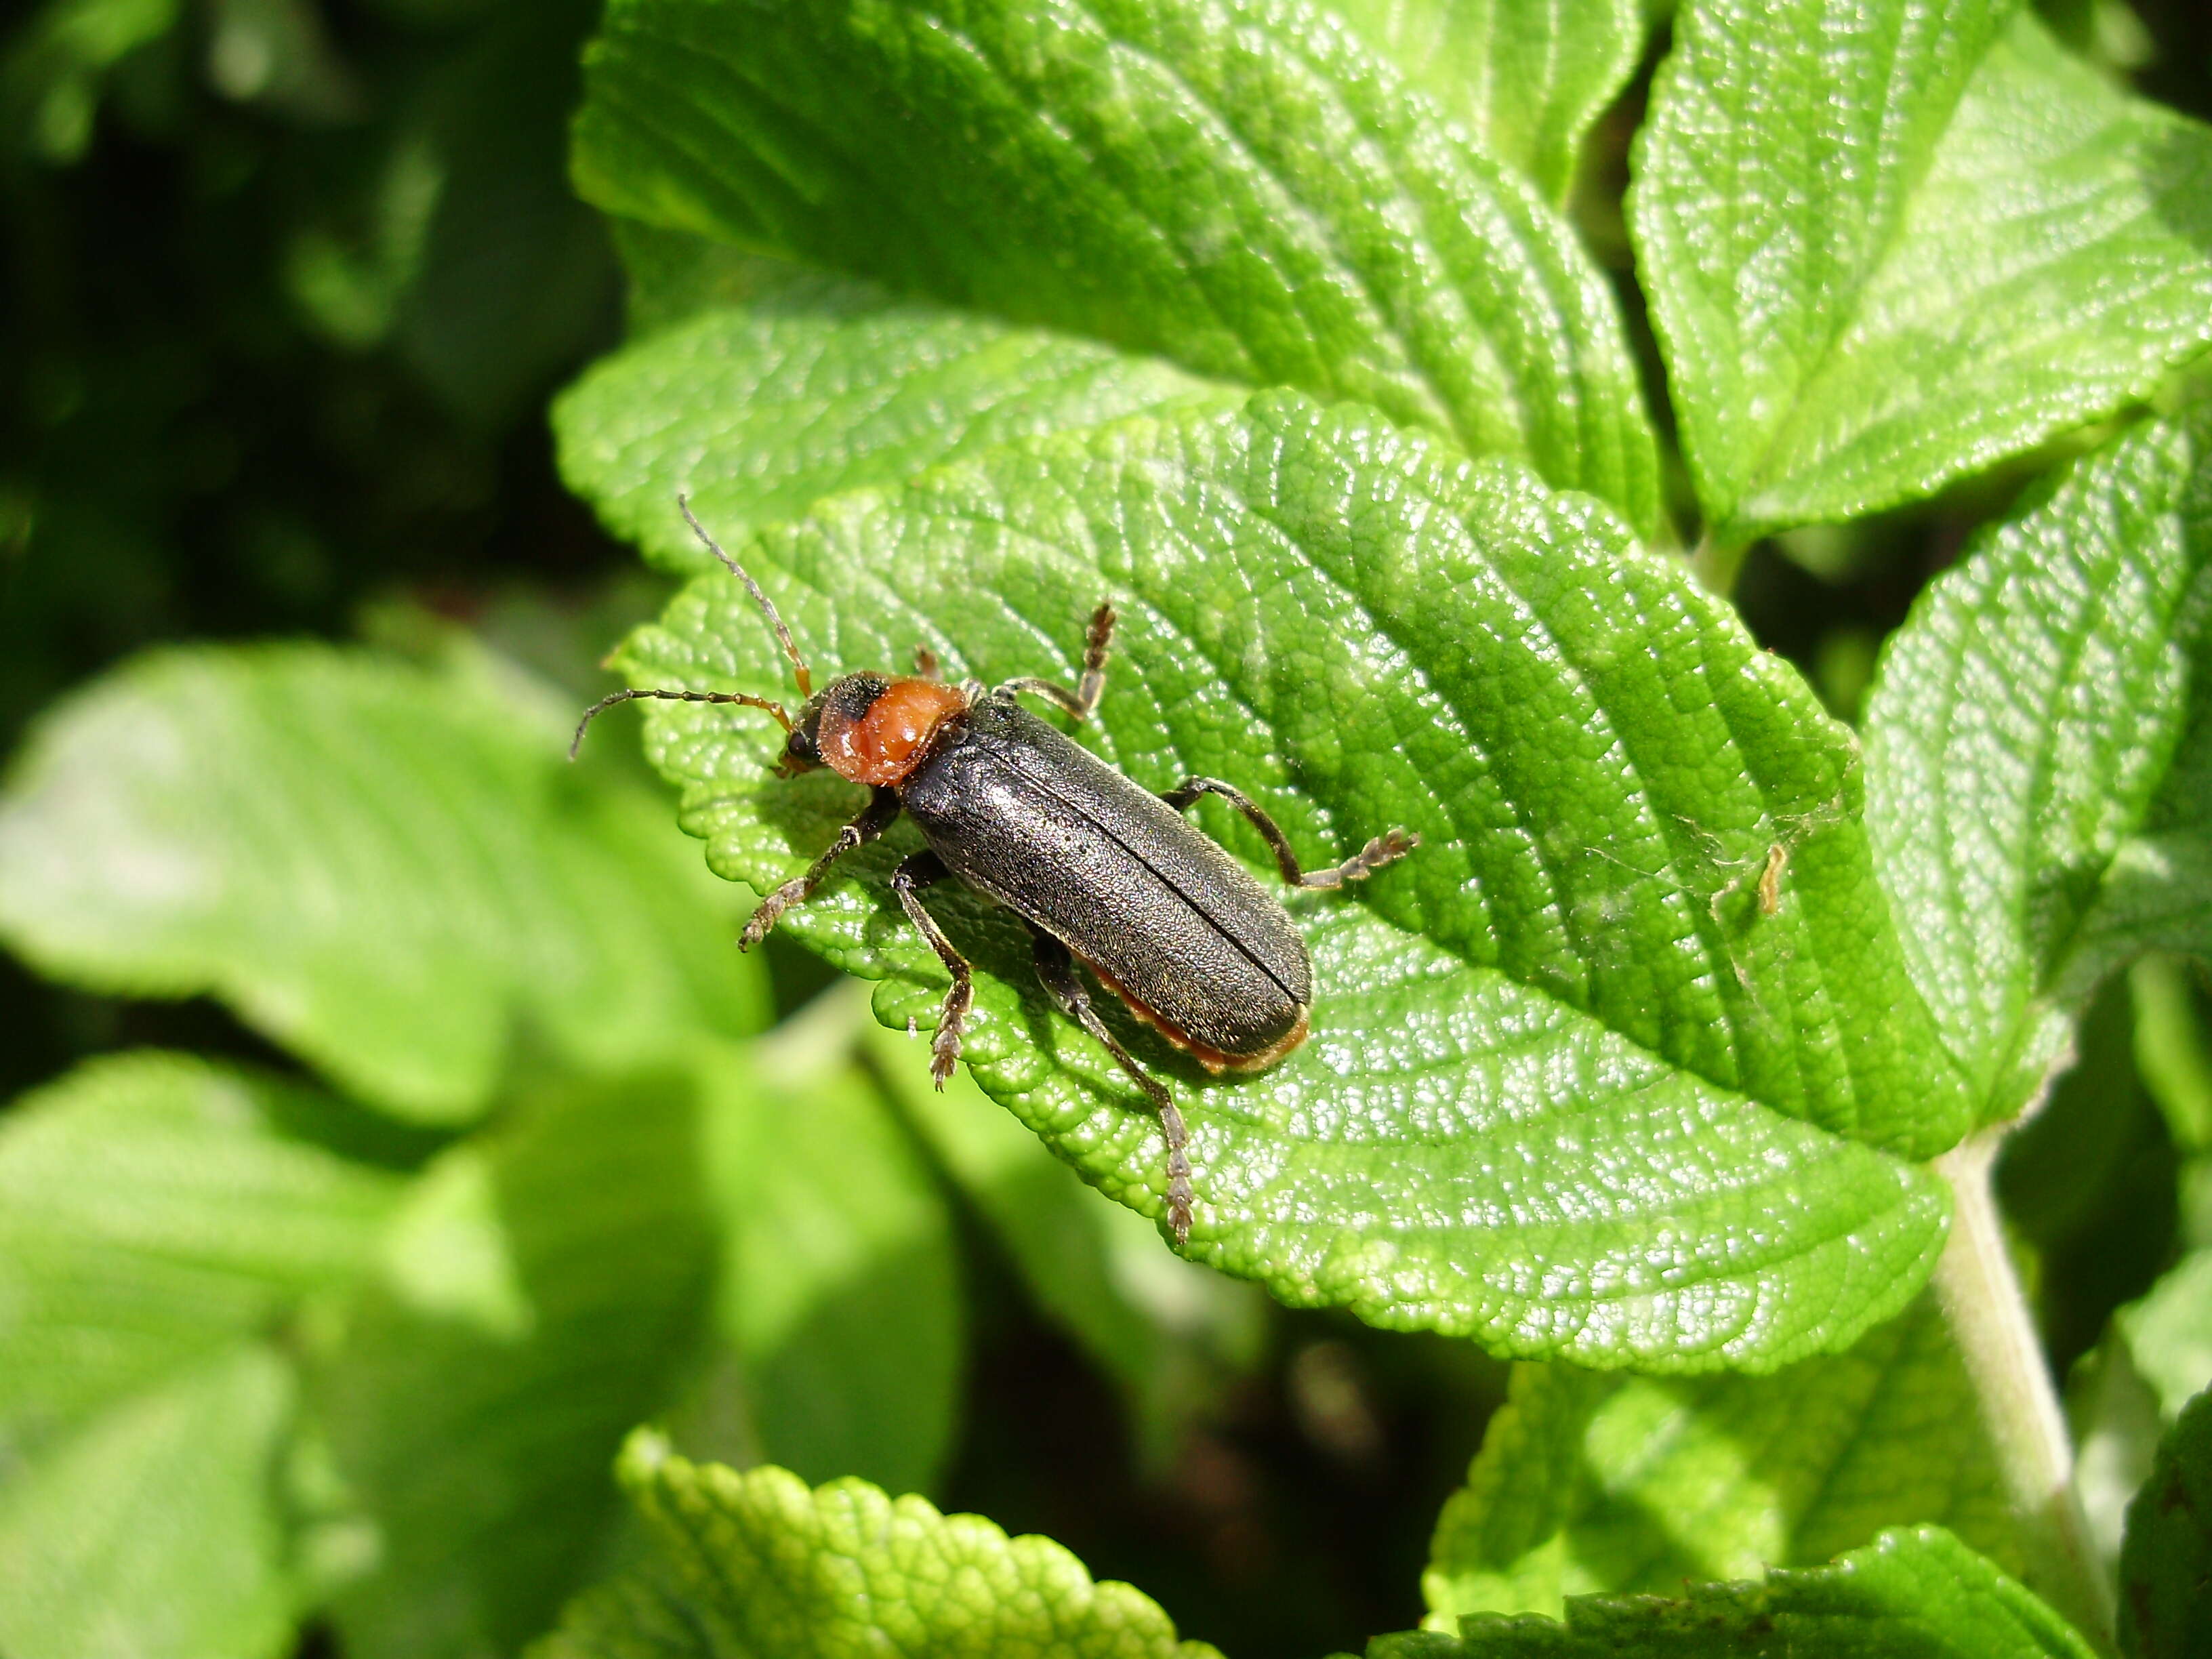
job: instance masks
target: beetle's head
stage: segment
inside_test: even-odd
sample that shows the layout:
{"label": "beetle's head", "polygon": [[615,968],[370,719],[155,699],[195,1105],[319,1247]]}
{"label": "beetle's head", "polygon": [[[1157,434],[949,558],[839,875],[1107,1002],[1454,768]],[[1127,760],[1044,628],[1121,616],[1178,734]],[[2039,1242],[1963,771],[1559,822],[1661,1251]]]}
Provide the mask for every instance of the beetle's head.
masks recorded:
{"label": "beetle's head", "polygon": [[785,776],[824,765],[852,781],[876,787],[900,785],[912,772],[945,721],[968,709],[968,698],[958,687],[924,678],[892,678],[861,672],[840,678],[804,707],[784,747],[777,771]]}

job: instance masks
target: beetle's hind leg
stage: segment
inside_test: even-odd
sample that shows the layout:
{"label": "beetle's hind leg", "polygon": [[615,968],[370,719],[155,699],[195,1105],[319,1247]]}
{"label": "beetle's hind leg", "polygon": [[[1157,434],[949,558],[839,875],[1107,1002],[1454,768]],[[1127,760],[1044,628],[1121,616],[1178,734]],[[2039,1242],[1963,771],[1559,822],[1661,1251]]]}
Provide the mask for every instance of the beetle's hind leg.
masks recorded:
{"label": "beetle's hind leg", "polygon": [[1241,813],[1264,838],[1275,856],[1284,880],[1293,887],[1335,890],[1349,881],[1361,879],[1407,855],[1419,845],[1418,835],[1398,827],[1370,840],[1361,852],[1338,866],[1306,872],[1281,830],[1263,809],[1232,785],[1216,779],[1194,775],[1159,798],[1178,811],[1183,811],[1202,795],[1212,794],[1223,799]]}
{"label": "beetle's hind leg", "polygon": [[894,872],[891,886],[903,909],[947,969],[952,981],[941,1008],[939,1027],[932,1042],[932,1077],[939,1091],[955,1069],[973,996],[971,969],[918,898],[918,892],[945,877],[948,872],[934,854],[926,849],[905,860]]}
{"label": "beetle's hind leg", "polygon": [[1035,964],[1041,981],[1061,1010],[1095,1038],[1152,1101],[1160,1118],[1168,1151],[1168,1212],[1170,1229],[1179,1249],[1188,1243],[1194,1194],[1186,1125],[1170,1091],[1148,1073],[1103,1024],[1078,974],[1071,954],[1060,941],[1032,925]]}
{"label": "beetle's hind leg", "polygon": [[1079,721],[1085,720],[1094,712],[1103,694],[1105,665],[1117,617],[1110,603],[1102,603],[1093,613],[1088,626],[1082,673],[1079,687],[1073,691],[1057,683],[1031,677],[1022,677],[1005,682],[995,689],[994,696],[1010,696],[1018,692],[1028,692],[1049,701]]}
{"label": "beetle's hind leg", "polygon": [[739,950],[747,950],[762,941],[786,911],[810,897],[840,858],[878,837],[896,819],[901,808],[896,790],[878,787],[860,814],[840,830],[838,836],[803,875],[784,883],[765,897],[744,926],[738,940]]}

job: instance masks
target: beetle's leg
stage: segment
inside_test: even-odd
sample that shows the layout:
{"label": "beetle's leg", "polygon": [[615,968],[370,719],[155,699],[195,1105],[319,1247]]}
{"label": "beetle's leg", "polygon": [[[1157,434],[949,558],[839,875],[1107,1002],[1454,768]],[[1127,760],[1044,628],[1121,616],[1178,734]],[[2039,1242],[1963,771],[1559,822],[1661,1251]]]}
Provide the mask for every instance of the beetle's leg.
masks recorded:
{"label": "beetle's leg", "polygon": [[939,664],[936,654],[927,645],[918,644],[915,647],[914,658],[915,672],[920,678],[934,682],[939,678]]}
{"label": "beetle's leg", "polygon": [[842,828],[834,842],[801,876],[784,883],[766,896],[745,925],[738,941],[741,951],[759,943],[788,908],[806,900],[821,884],[838,859],[878,836],[896,817],[901,808],[896,790],[880,787],[874,791],[869,804],[855,818]]}
{"label": "beetle's leg", "polygon": [[1102,603],[1092,615],[1088,627],[1082,675],[1079,687],[1073,691],[1056,683],[1032,677],[1022,677],[1005,682],[996,688],[994,695],[1006,696],[1025,691],[1047,699],[1079,721],[1087,719],[1094,711],[1103,693],[1105,665],[1117,616],[1110,603]]}
{"label": "beetle's leg", "polygon": [[1396,827],[1370,841],[1359,854],[1335,866],[1310,872],[1304,872],[1285,836],[1263,809],[1231,785],[1209,777],[1193,776],[1160,798],[1180,812],[1205,793],[1220,797],[1242,813],[1269,844],[1285,883],[1297,888],[1334,889],[1358,879],[1407,855],[1419,844],[1417,834]]}
{"label": "beetle's leg", "polygon": [[1160,1118],[1168,1151],[1168,1210],[1170,1224],[1178,1249],[1187,1244],[1191,1223],[1192,1173],[1187,1153],[1188,1135],[1183,1118],[1168,1089],[1147,1073],[1104,1024],[1077,973],[1072,955],[1060,940],[1032,926],[1035,964],[1041,981],[1061,1010],[1095,1038],[1152,1101]]}
{"label": "beetle's leg", "polygon": [[909,919],[935,951],[952,978],[941,1009],[939,1024],[932,1043],[932,1077],[939,1091],[952,1073],[960,1049],[966,1018],[972,1004],[972,976],[969,966],[917,897],[918,891],[945,878],[947,872],[934,854],[925,849],[904,860],[893,874],[891,886]]}

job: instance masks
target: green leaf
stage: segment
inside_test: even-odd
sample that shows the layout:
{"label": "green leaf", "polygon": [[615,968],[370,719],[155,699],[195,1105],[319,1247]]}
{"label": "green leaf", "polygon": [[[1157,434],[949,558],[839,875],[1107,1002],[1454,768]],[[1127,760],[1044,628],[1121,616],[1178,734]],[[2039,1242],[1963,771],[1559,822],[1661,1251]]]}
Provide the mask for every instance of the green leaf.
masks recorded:
{"label": "green leaf", "polygon": [[1565,1621],[1480,1614],[1464,1622],[1456,1644],[1435,1636],[1381,1639],[1369,1647],[1371,1659],[1599,1659],[1600,1655],[1638,1659],[1724,1659],[1749,1653],[1784,1655],[1795,1659],[2094,1659],[2094,1651],[2073,1629],[2027,1590],[1938,1527],[1894,1531],[1820,1569],[1771,1570],[1761,1582],[1692,1585],[1679,1597],[1581,1598],[1568,1602]]}
{"label": "green leaf", "polygon": [[2066,1384],[2066,1412],[2076,1449],[2073,1486],[2080,1501],[2094,1560],[2104,1571],[2115,1573],[2122,1544],[2126,1506],[2149,1476],[2157,1445],[2165,1428],[2155,1391],[2136,1373],[2124,1342],[2108,1332],[2106,1340],[2072,1366]]}
{"label": "green leaf", "polygon": [[2062,475],[2012,520],[1982,534],[1962,564],[1931,586],[1888,647],[1867,716],[1869,822],[1917,980],[1955,1060],[1974,1078],[1990,1119],[2009,1117],[2030,1098],[2068,1040],[2073,1014],[2109,969],[2148,946],[2204,950],[2212,939],[2212,793],[2202,786],[2212,761],[2212,702],[2203,695],[2207,608],[2212,605],[2212,404],[2146,426]]}
{"label": "green leaf", "polygon": [[1818,1565],[1899,1524],[1939,1522],[2010,1567],[2018,1547],[1972,1388],[1932,1297],[1923,1295],[1903,1317],[1871,1331],[1844,1354],[1805,1362],[1768,1378],[1657,1379],[1601,1376],[1559,1366],[1516,1366],[1509,1401],[1492,1419],[1465,1486],[1441,1514],[1423,1586],[1435,1629],[1454,1630],[1461,1615],[1480,1613],[1561,1614],[1566,1596],[1673,1592],[1683,1583],[1753,1577],[1765,1567]]}
{"label": "green leaf", "polygon": [[[1376,404],[1395,420],[1452,434],[1465,448],[1529,460],[1550,482],[1603,495],[1650,535],[1660,520],[1656,453],[1617,312],[1603,279],[1529,185],[1474,145],[1328,15],[1287,0],[1064,0],[1040,9],[1007,0],[618,0],[589,59],[574,166],[580,189],[607,210],[874,279],[896,291],[1165,357],[1199,374],[1251,386],[1281,384]],[[948,135],[946,143],[916,146],[915,131]]]}
{"label": "green leaf", "polygon": [[337,1596],[332,1615],[351,1659],[430,1659],[511,1651],[546,1626],[603,1548],[618,1508],[606,1466],[628,1427],[667,1402],[701,1336],[714,1260],[713,1218],[702,1183],[701,1122],[692,1086],[682,1077],[539,1089],[495,1130],[453,1150],[434,1164],[396,1226],[382,1276],[363,1291],[340,1337],[318,1349],[313,1397],[337,1462],[377,1543],[374,1571]]}
{"label": "green leaf", "polygon": [[876,1025],[869,1054],[932,1151],[990,1224],[1040,1311],[1063,1328],[1121,1389],[1131,1408],[1146,1461],[1164,1465],[1176,1455],[1183,1425],[1208,1409],[1224,1374],[1250,1370],[1261,1356],[1265,1304],[1255,1289],[1161,1252],[1155,1228],[1135,1212],[1104,1201],[967,1077],[957,1073],[941,1090],[932,1086],[927,1048],[887,1027]]}
{"label": "green leaf", "polygon": [[2117,1315],[2117,1325],[2136,1370],[2157,1391],[2162,1412],[2171,1420],[2191,1397],[2212,1386],[2212,1248],[2190,1251],[2158,1280],[2147,1295]]}
{"label": "green leaf", "polygon": [[1127,1584],[1095,1582],[1064,1547],[1036,1535],[1012,1539],[980,1516],[943,1516],[919,1497],[890,1498],[860,1480],[841,1480],[812,1491],[787,1471],[769,1467],[742,1474],[672,1456],[659,1437],[641,1431],[624,1450],[620,1475],[654,1539],[653,1559],[577,1601],[556,1635],[532,1650],[532,1659],[822,1659],[887,1652],[927,1653],[934,1659],[1066,1656],[1070,1659],[1206,1659],[1216,1651],[1202,1643],[1178,1642],[1165,1613]]}
{"label": "green leaf", "polygon": [[2121,1564],[2120,1642],[2130,1659],[2185,1659],[2203,1654],[2212,1641],[2212,1391],[2194,1399],[2160,1444],[2150,1479],[2130,1505]]}
{"label": "green leaf", "polygon": [[398,1178],[316,1143],[342,1120],[335,1103],[289,1085],[178,1055],[147,1052],[92,1062],[15,1104],[0,1121],[0,1450],[21,1455],[131,1395],[270,1328],[303,1296],[365,1270],[401,1188]]}
{"label": "green leaf", "polygon": [[291,1431],[295,1382],[264,1337],[285,1330],[303,1302],[364,1272],[402,1184],[398,1176],[344,1156],[360,1127],[342,1107],[303,1090],[179,1055],[143,1053],[94,1061],[16,1103],[0,1120],[0,1649],[15,1659],[233,1659],[289,1651],[295,1599],[275,1470]]}
{"label": "green leaf", "polygon": [[2186,1153],[2212,1152],[2212,1036],[2203,1014],[2205,997],[2191,982],[2202,977],[2184,958],[2154,951],[2134,962],[2128,975],[2134,1013],[2135,1060],[2147,1088],[2162,1111],[2173,1144]]}
{"label": "green leaf", "polygon": [[1331,8],[1346,19],[1371,46],[1471,131],[1483,149],[1529,176],[1553,204],[1564,203],[1573,187],[1583,143],[1597,118],[1625,88],[1641,56],[1647,29],[1643,0],[1336,0]]}
{"label": "green leaf", "polygon": [[594,501],[610,531],[638,544],[655,564],[689,574],[719,568],[675,513],[659,480],[676,470],[696,513],[732,545],[769,523],[799,515],[819,497],[856,486],[892,483],[936,463],[1025,435],[1086,426],[1206,397],[1212,389],[1160,361],[1130,356],[1095,343],[918,304],[896,303],[856,286],[825,291],[817,286],[740,308],[713,309],[599,362],[555,406],[562,473],[571,487]]}
{"label": "green leaf", "polygon": [[[930,473],[899,494],[840,496],[803,524],[769,531],[750,555],[824,672],[902,663],[919,639],[957,677],[1071,672],[1089,611],[1110,596],[1124,617],[1096,739],[1104,755],[1153,789],[1195,772],[1231,776],[1273,810],[1307,858],[1340,857],[1398,820],[1427,838],[1418,855],[1344,898],[1296,901],[1318,965],[1313,1041],[1264,1079],[1220,1083],[1170,1059],[1201,1176],[1194,1255],[1299,1304],[1349,1304],[1371,1321],[1474,1334],[1502,1352],[1661,1365],[1772,1365],[1849,1340],[1910,1299],[1940,1239],[1945,1201],[1933,1178],[1861,1143],[1925,1156],[1956,1135],[1970,1114],[1904,972],[1856,820],[1856,746],[1796,678],[1671,562],[1640,555],[1612,516],[1501,463],[1459,463],[1370,416],[1279,396],[1239,414],[1133,422]],[[1164,1160],[1152,1115],[1090,1038],[1044,1011],[1023,937],[1005,915],[952,890],[932,901],[982,970],[966,1055],[982,1085],[1114,1198],[1157,1214]],[[773,780],[774,743],[757,715],[653,703],[648,743],[716,869],[764,891],[810,861],[860,799],[832,775]],[[881,886],[908,832],[899,831],[783,924],[849,969],[884,979],[879,1018],[933,1020],[945,976]],[[634,684],[772,687],[776,652],[741,587],[721,574],[696,582],[624,654]],[[1755,881],[1771,847],[1795,848],[1774,915],[1762,914]]]}
{"label": "green leaf", "polygon": [[12,28],[5,58],[0,60],[0,145],[50,163],[70,163],[80,158],[89,143],[106,75],[134,52],[173,30],[181,9],[179,0],[48,0],[32,21]]}
{"label": "green leaf", "polygon": [[1733,544],[1790,524],[1844,519],[1914,497],[2148,392],[2166,369],[2212,343],[2212,135],[2196,122],[2122,93],[2058,48],[2024,7],[2008,28],[2004,0],[1690,0],[1680,8],[1637,154],[1631,218],[1688,462],[1711,536]]}
{"label": "green leaf", "polygon": [[823,1036],[784,1030],[750,1057],[731,1054],[708,1071],[707,1152],[713,1197],[722,1216],[726,1250],[718,1303],[718,1325],[740,1369],[750,1456],[793,1468],[810,1480],[850,1474],[915,1491],[936,1483],[957,1429],[964,1321],[951,1218],[942,1196],[872,1080],[852,1063],[852,1019],[861,1011],[826,1000],[808,1018],[831,1025],[830,1052],[808,1058],[794,1049]]}
{"label": "green leaf", "polygon": [[251,1024],[386,1109],[425,1121],[465,1121],[486,1105],[520,1021],[561,1055],[600,1067],[649,1061],[699,1028],[742,1033],[759,1021],[763,992],[714,919],[720,896],[666,837],[650,796],[601,770],[569,772],[562,761],[564,718],[536,693],[441,678],[362,653],[293,646],[162,652],[141,658],[56,707],[33,732],[0,805],[0,935],[48,974],[130,995],[219,994]]}
{"label": "green leaf", "polygon": [[294,1650],[294,1596],[276,1497],[276,1468],[291,1420],[296,1385],[289,1365],[263,1345],[246,1342],[223,1350],[127,1401],[0,1492],[0,1647],[13,1659],[270,1659]]}

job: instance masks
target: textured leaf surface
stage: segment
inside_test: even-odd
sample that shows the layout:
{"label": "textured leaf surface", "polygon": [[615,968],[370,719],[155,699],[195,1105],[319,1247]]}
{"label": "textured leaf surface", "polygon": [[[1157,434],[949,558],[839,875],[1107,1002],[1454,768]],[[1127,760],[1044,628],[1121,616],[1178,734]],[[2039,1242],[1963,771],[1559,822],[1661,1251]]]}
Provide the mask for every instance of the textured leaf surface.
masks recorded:
{"label": "textured leaf surface", "polygon": [[358,653],[289,647],[165,653],[140,659],[59,706],[34,733],[0,805],[0,934],[49,974],[129,994],[218,994],[251,1023],[370,1099],[410,1117],[446,1122],[473,1117],[486,1104],[519,1019],[565,1057],[601,1066],[648,1059],[696,1027],[741,1032],[758,1019],[762,992],[714,919],[720,897],[657,833],[652,801],[606,775],[563,770],[562,717],[538,703]]}
{"label": "textured leaf surface", "polygon": [[2123,94],[2062,52],[2024,7],[2008,28],[2002,0],[1692,0],[1680,8],[1638,149],[1631,215],[1688,461],[1710,527],[1723,540],[1741,541],[1778,526],[1847,517],[1913,497],[2147,392],[2165,369],[2212,342],[2212,132],[2172,112]]}
{"label": "textured leaf surface", "polygon": [[[1300,1303],[1346,1303],[1375,1321],[1465,1332],[1518,1353],[1765,1366],[1849,1339],[1907,1300],[1940,1235],[1943,1202],[1930,1179],[1862,1143],[1924,1156],[1958,1133],[1968,1114],[1903,971],[1856,818],[1856,748],[1795,678],[1668,562],[1638,556],[1612,517],[1501,464],[1455,464],[1373,419],[1277,398],[1243,415],[1133,422],[930,475],[899,495],[851,495],[757,544],[753,556],[823,670],[902,663],[919,639],[956,675],[1070,674],[1088,611],[1110,595],[1124,617],[1097,739],[1101,751],[1151,788],[1195,772],[1231,776],[1267,804],[1308,858],[1340,857],[1396,819],[1427,838],[1420,854],[1344,899],[1299,898],[1320,985],[1313,1042],[1263,1079],[1216,1084],[1135,1038],[1183,1095],[1201,1176],[1194,1254]],[[986,1087],[1115,1198],[1157,1213],[1162,1161],[1155,1121],[1091,1041],[1042,1010],[1023,940],[1005,916],[952,892],[935,902],[986,974],[967,1053]],[[804,866],[860,801],[828,774],[778,783],[765,720],[653,703],[649,744],[717,869],[762,890]],[[903,830],[784,922],[850,969],[888,979],[878,1015],[933,1021],[944,974],[881,887]],[[702,578],[625,649],[633,684],[767,687],[779,678],[774,647],[737,584]],[[1777,915],[1761,915],[1753,879],[1771,846],[1796,848]]]}
{"label": "textured leaf surface", "polygon": [[935,1483],[956,1430],[964,1322],[951,1218],[943,1199],[874,1082],[851,1063],[848,1034],[828,1056],[810,1062],[791,1053],[793,1034],[784,1031],[754,1060],[716,1065],[708,1084],[709,1178],[726,1238],[717,1321],[739,1364],[753,1455],[819,1480],[846,1474],[919,1491]]}
{"label": "textured leaf surface", "polygon": [[319,1356],[315,1398],[338,1465],[376,1540],[375,1571],[339,1595],[332,1611],[347,1653],[357,1659],[436,1659],[511,1651],[544,1628],[592,1565],[619,1507],[606,1468],[629,1427],[666,1402],[702,1333],[714,1249],[696,1100],[684,1078],[540,1092],[492,1132],[455,1148],[433,1166],[398,1222],[380,1279],[366,1289],[338,1340]]}
{"label": "textured leaf surface", "polygon": [[684,479],[693,507],[730,545],[842,489],[897,482],[924,467],[1012,439],[1085,426],[1209,395],[1206,385],[1160,361],[1130,356],[1094,342],[853,291],[811,289],[748,307],[714,309],[600,361],[557,404],[554,416],[564,477],[595,501],[611,532],[637,544],[656,564],[690,574],[717,567],[671,507],[658,483],[672,466]]}
{"label": "textured leaf surface", "polygon": [[1695,1585],[1674,1597],[1585,1598],[1569,1602],[1565,1620],[1478,1615],[1465,1623],[1456,1643],[1435,1636],[1380,1639],[1370,1646],[1370,1659],[1732,1659],[1747,1653],[1785,1655],[1796,1659],[2093,1659],[2093,1649],[2030,1592],[1937,1527],[1893,1532],[1823,1568],[1771,1571],[1762,1582]]}
{"label": "textured leaf surface", "polygon": [[1638,62],[1647,29],[1640,0],[1340,0],[1333,7],[1411,82],[1465,125],[1485,149],[1528,175],[1553,203],[1565,201],[1574,182],[1582,143],[1593,124],[1625,86]]}
{"label": "textured leaf surface", "polygon": [[2109,969],[2149,945],[2203,950],[2212,937],[2212,703],[2206,696],[2207,616],[2212,597],[2212,406],[2147,426],[2071,470],[2038,502],[1979,539],[1964,563],[1933,585],[1890,644],[1868,713],[1869,828],[1882,854],[1879,866],[1906,928],[1905,948],[1953,1057],[1976,1078],[1991,1118],[2010,1116],[2030,1097],[2066,1039],[2071,1014]]}
{"label": "textured leaf surface", "polygon": [[1649,534],[1659,519],[1655,448],[1616,310],[1601,277],[1529,184],[1474,145],[1339,24],[1288,0],[1062,0],[1042,8],[1003,0],[620,0],[589,60],[574,166],[581,189],[610,211],[865,276],[908,294],[1164,356],[1201,375],[1255,386],[1279,384],[1374,404],[1399,421],[1451,433],[1468,450],[1528,459],[1551,482],[1605,495]]}
{"label": "textured leaf surface", "polygon": [[16,1103],[0,1121],[0,1448],[21,1454],[136,1392],[265,1330],[304,1294],[364,1270],[401,1188],[395,1175],[345,1158],[309,1136],[338,1119],[336,1106],[304,1091],[178,1055],[147,1053],[93,1062]]}
{"label": "textured leaf surface", "polygon": [[1596,1375],[1562,1366],[1518,1366],[1508,1403],[1492,1420],[1468,1481],[1441,1514],[1423,1587],[1435,1628],[1455,1630],[1459,1615],[1480,1613],[1562,1614],[1563,1596],[1674,1592],[1684,1583],[1754,1577],[1765,1567],[1821,1564],[1899,1524],[1940,1523],[2008,1565],[2018,1551],[1972,1389],[1931,1297],[1923,1297],[1904,1317],[1873,1330],[1844,1354],[1805,1362],[1770,1378],[1647,1379]]}
{"label": "textured leaf surface", "polygon": [[2121,1565],[2120,1635],[2123,1650],[2132,1659],[2186,1659],[2212,1647],[2212,1391],[2191,1401],[2160,1446],[2150,1479],[2130,1505]]}
{"label": "textured leaf surface", "polygon": [[289,1367],[258,1343],[240,1345],[183,1370],[107,1413],[47,1459],[0,1488],[0,1649],[15,1659],[270,1659],[293,1650],[295,1605],[276,1493],[276,1468],[296,1389]]}
{"label": "textured leaf surface", "polygon": [[871,1056],[897,1093],[900,1107],[994,1232],[1040,1310],[1058,1323],[1124,1391],[1147,1456],[1165,1460],[1176,1455],[1179,1427],[1212,1402],[1210,1382],[1257,1363],[1265,1338],[1265,1301],[1257,1290],[1160,1251],[1156,1228],[1135,1212],[1103,1201],[965,1074],[957,1073],[942,1091],[932,1086],[927,1047],[885,1027],[875,1026]]}
{"label": "textured leaf surface", "polygon": [[744,1474],[673,1457],[654,1436],[640,1433],[624,1451],[622,1476],[653,1535],[654,1560],[580,1600],[556,1635],[532,1650],[532,1659],[836,1659],[889,1652],[927,1653],[934,1659],[1206,1659],[1212,1648],[1179,1641],[1158,1607],[1126,1583],[1094,1582],[1066,1549],[1040,1536],[1008,1537],[980,1516],[943,1516],[918,1497],[891,1498],[859,1480],[841,1480],[812,1491],[788,1472],[769,1466]]}

